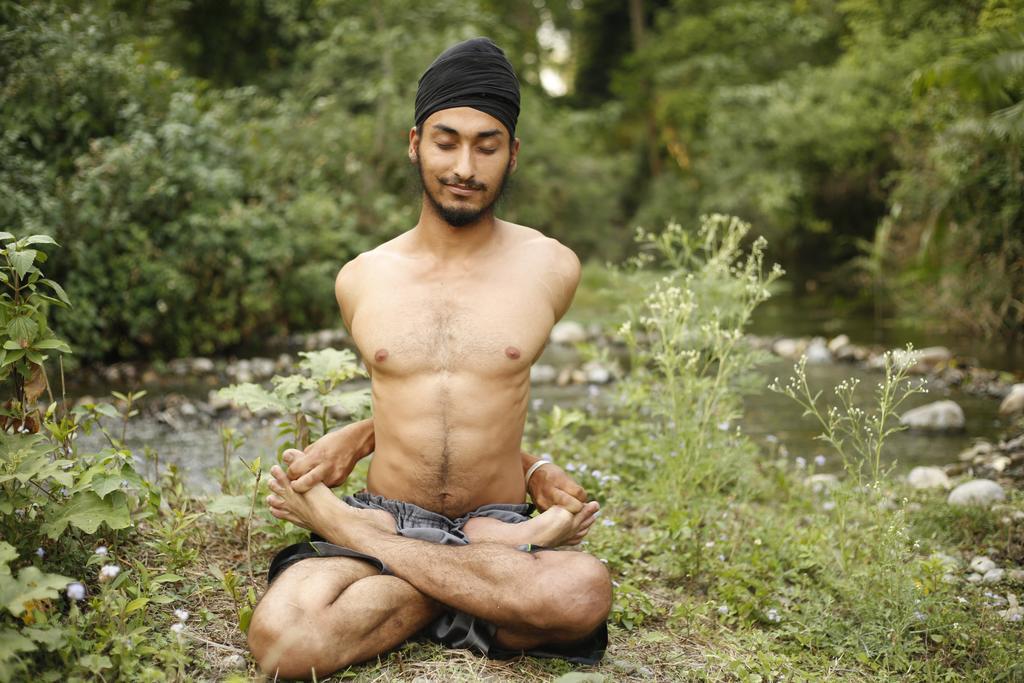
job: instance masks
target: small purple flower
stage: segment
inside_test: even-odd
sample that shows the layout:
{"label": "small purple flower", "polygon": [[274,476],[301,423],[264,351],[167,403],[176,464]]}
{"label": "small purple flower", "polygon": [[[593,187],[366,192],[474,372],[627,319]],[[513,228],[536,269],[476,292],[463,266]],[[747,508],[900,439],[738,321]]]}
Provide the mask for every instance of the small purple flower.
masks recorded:
{"label": "small purple flower", "polygon": [[803,469],[806,467],[807,463],[806,459],[801,456],[797,456],[795,459],[795,463],[798,469]]}
{"label": "small purple flower", "polygon": [[84,584],[77,582],[72,582],[66,588],[66,594],[69,599],[77,601],[85,600],[86,590]]}
{"label": "small purple flower", "polygon": [[615,526],[616,523],[613,520],[609,519],[603,519],[601,523],[602,523],[602,525],[606,527],[610,527]]}
{"label": "small purple flower", "polygon": [[717,608],[717,611],[719,614],[724,616],[729,614],[730,612],[730,608],[726,605],[722,605]]}
{"label": "small purple flower", "polygon": [[814,459],[815,465],[820,467],[825,465],[826,459],[823,454],[817,454]]}
{"label": "small purple flower", "polygon": [[41,547],[39,547],[35,552],[35,553],[39,558],[43,558],[46,554],[45,550]]}

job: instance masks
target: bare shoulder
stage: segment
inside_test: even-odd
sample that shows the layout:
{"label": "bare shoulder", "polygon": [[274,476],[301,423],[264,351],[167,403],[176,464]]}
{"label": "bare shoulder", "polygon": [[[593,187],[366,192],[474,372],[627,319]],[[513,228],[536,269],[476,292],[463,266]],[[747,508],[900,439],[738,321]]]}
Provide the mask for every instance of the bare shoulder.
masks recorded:
{"label": "bare shoulder", "polygon": [[512,224],[508,224],[514,241],[523,252],[526,262],[534,273],[546,286],[552,295],[552,303],[557,319],[561,318],[570,305],[580,280],[581,270],[580,260],[573,250],[557,240],[529,227]]}
{"label": "bare shoulder", "polygon": [[362,292],[373,274],[380,272],[387,262],[391,260],[396,252],[400,251],[405,235],[403,234],[370,250],[359,254],[344,264],[337,274],[335,282],[335,293],[345,324],[350,329],[351,320]]}

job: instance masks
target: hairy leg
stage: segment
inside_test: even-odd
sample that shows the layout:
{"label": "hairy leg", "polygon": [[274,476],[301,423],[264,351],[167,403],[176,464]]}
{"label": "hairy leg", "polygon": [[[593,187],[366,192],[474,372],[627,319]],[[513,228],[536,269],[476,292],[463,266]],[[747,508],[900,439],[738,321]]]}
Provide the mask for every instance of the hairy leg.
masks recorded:
{"label": "hairy leg", "polygon": [[565,545],[577,545],[582,541],[595,519],[600,505],[596,502],[589,502],[575,515],[565,508],[557,505],[525,522],[514,524],[487,517],[474,517],[467,521],[461,529],[472,543],[496,543],[514,546],[524,544],[530,544],[550,548],[555,548]]}
{"label": "hairy leg", "polygon": [[521,647],[548,642],[569,642],[586,637],[606,619],[611,603],[611,585],[607,571],[599,561],[585,553],[546,551],[530,554],[498,544],[438,545],[396,535],[394,525],[347,505],[322,484],[301,495],[293,490],[284,472],[275,466],[272,471],[271,489],[280,500],[273,514],[314,530],[329,541],[380,558],[399,577],[438,602],[483,619],[516,636]]}
{"label": "hairy leg", "polygon": [[378,575],[375,568],[364,562],[348,558],[325,557],[304,559],[289,567],[275,580],[256,607],[248,633],[250,649],[263,671],[269,675],[287,678],[321,678],[349,665],[369,659],[400,644],[438,616],[442,607],[402,580],[395,577]]}

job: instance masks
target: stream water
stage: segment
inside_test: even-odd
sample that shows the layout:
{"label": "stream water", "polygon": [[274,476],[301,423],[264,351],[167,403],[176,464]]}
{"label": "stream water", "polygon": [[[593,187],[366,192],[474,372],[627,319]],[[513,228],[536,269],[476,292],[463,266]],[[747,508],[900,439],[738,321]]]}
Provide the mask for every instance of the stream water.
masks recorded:
{"label": "stream water", "polygon": [[[872,316],[831,304],[825,297],[797,297],[787,293],[770,301],[759,310],[749,331],[762,336],[834,336],[844,332],[855,343],[897,348],[911,342],[920,347],[944,344],[960,357],[970,357],[983,366],[1020,374],[1024,366],[1024,345],[1000,344],[940,335],[927,335],[896,320],[875,320]],[[904,431],[891,436],[883,456],[899,472],[921,464],[940,465],[955,461],[958,453],[979,438],[993,440],[1003,437],[1009,424],[998,415],[998,399],[933,386],[929,393],[910,397],[902,410],[945,398],[954,400],[965,410],[966,430],[951,435]],[[181,469],[188,484],[198,490],[216,492],[218,477],[211,473],[223,463],[217,420],[190,420],[179,430],[151,417],[138,416],[130,423],[126,439],[133,452],[141,456],[147,446],[158,453],[161,466],[172,462]],[[819,453],[827,457],[826,471],[839,469],[839,461],[817,437],[818,427],[793,400],[766,389],[745,397],[741,430],[767,448],[782,449],[791,458],[801,457],[810,462]],[[595,391],[585,385],[535,385],[531,391],[532,410],[550,410],[552,406],[582,407],[589,401],[609,401],[615,393],[614,385],[597,387]],[[832,387],[847,378],[860,379],[866,407],[870,407],[870,394],[881,378],[880,373],[843,363],[807,366],[810,385],[830,396]],[[273,420],[260,420],[238,426],[248,437],[242,453],[248,460],[255,456],[272,457],[280,443]],[[177,386],[162,388],[196,399],[204,399],[211,386],[183,376]],[[774,377],[787,378],[793,369],[790,362],[776,359],[763,366],[765,388]],[[562,366],[567,362],[565,349],[549,348],[538,362]],[[107,444],[101,435],[83,436],[81,447],[99,449]],[[89,393],[100,396],[110,393],[107,387],[88,387]],[[153,462],[139,462],[144,471],[153,472]]]}

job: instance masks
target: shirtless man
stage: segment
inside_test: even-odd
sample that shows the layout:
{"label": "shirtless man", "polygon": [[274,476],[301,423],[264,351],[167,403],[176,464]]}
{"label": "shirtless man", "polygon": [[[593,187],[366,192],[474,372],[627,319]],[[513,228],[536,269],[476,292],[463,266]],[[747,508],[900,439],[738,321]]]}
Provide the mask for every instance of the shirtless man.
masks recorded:
{"label": "shirtless man", "polygon": [[[529,395],[529,369],[543,348],[552,327],[568,308],[579,279],[579,262],[571,250],[531,229],[494,218],[493,205],[517,160],[518,83],[502,51],[487,39],[474,39],[447,49],[421,78],[416,107],[416,125],[409,134],[409,158],[419,169],[424,190],[420,220],[413,229],[346,264],[336,280],[336,293],[344,320],[371,374],[374,421],[353,426],[365,443],[353,453],[321,448],[314,463],[291,458],[303,475],[295,483],[275,465],[270,482],[272,513],[315,532],[312,541],[285,549],[271,562],[271,585],[255,610],[249,631],[250,649],[264,671],[286,677],[322,676],[385,652],[418,632],[455,647],[469,647],[497,658],[528,653],[594,663],[608,643],[605,623],[611,602],[611,583],[604,565],[588,554],[512,546],[524,543],[553,546],[580,541],[598,509],[571,496],[583,493],[554,466],[540,467],[550,477],[540,496],[567,502],[528,522],[523,464],[533,460],[520,451]],[[319,478],[335,485],[347,476],[356,458],[373,449],[366,492],[340,500]]]}

